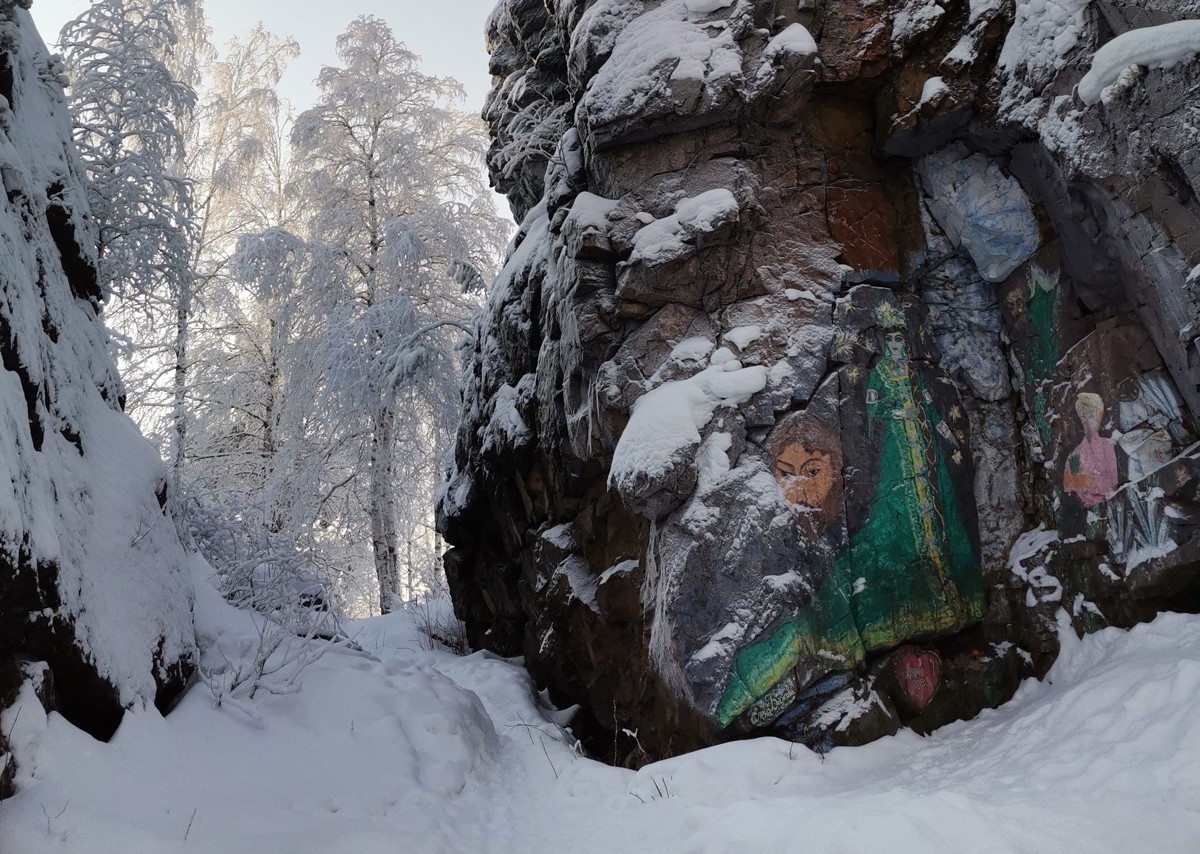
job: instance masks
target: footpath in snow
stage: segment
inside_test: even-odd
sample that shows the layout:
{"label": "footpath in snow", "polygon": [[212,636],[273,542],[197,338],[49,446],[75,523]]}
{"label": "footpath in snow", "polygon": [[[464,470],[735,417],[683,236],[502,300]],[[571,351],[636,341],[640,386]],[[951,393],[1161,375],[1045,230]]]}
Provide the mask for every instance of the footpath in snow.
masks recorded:
{"label": "footpath in snow", "polygon": [[[1200,848],[1200,617],[1166,615],[1129,633],[1110,629],[1077,642],[1072,635],[1046,683],[1027,682],[1009,705],[921,738],[909,732],[860,748],[835,750],[824,757],[773,738],[729,744],[628,772],[580,757],[538,701],[520,665],[482,652],[461,658],[429,647],[412,614],[398,614],[353,624],[358,650],[334,646],[300,672],[296,691],[216,703],[213,691],[200,681],[166,719],[153,710],[129,714],[111,743],[100,744],[29,701],[2,716],[24,758],[17,796],[0,804],[0,852],[295,854],[370,854],[374,852],[787,852],[1195,852]],[[255,618],[227,607],[212,590],[202,590],[197,614],[207,668],[251,654],[259,641]]]}

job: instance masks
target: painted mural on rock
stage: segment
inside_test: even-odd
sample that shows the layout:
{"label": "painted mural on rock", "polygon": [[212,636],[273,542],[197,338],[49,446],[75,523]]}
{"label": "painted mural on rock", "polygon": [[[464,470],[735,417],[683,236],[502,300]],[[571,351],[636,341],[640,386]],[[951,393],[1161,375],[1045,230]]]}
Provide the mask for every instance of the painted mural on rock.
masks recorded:
{"label": "painted mural on rock", "polygon": [[[1137,623],[1164,607],[1200,607],[1192,533],[1200,530],[1193,421],[1173,415],[1178,397],[1200,412],[1196,279],[1195,157],[1185,118],[1197,63],[1150,71],[1086,110],[1070,96],[1096,44],[1137,24],[1146,4],[1116,0],[1083,21],[1077,46],[1063,54],[1041,35],[1056,68],[995,63],[1004,50],[1012,4],[991,4],[978,16],[950,12],[902,35],[882,5],[738,3],[686,24],[718,37],[746,81],[717,76],[703,97],[668,86],[614,100],[614,93],[630,46],[687,4],[651,4],[620,19],[506,0],[489,33],[498,85],[489,100],[493,170],[520,215],[530,212],[496,293],[475,354],[451,487],[443,511],[456,604],[475,642],[507,655],[524,653],[538,681],[601,725],[586,746],[627,765],[747,732],[768,732],[812,745],[861,743],[906,725],[923,732],[1009,698],[1021,678],[1044,674],[1057,654],[1064,610],[1080,629]],[[670,466],[615,494],[606,492],[610,461],[638,398],[712,367],[718,354],[724,365],[765,369],[768,385],[746,402],[722,403]],[[938,547],[886,581],[953,578],[959,604],[941,605],[930,592],[916,614],[878,604],[880,635],[918,632],[872,652],[858,629],[871,593],[888,591],[876,565],[852,574],[855,551],[920,494],[908,476],[881,490],[907,451],[924,467],[930,527],[900,528]],[[527,414],[535,445],[502,454],[483,451],[494,407],[476,405],[525,375],[538,377]],[[717,189],[734,195],[713,232],[683,223],[681,211]],[[972,48],[936,98],[923,99],[921,87],[956,44]],[[1142,323],[1165,361],[1128,366],[1139,350],[1110,329]],[[792,56],[776,36],[810,22],[819,51]],[[678,225],[684,238],[654,264],[636,247]],[[970,568],[981,563],[988,591],[985,615],[976,626]],[[893,304],[906,321],[886,342],[876,310]],[[539,547],[542,532],[569,530],[573,552]],[[1071,128],[1072,145],[1053,134],[1039,142],[1039,130]],[[846,293],[848,281],[894,284]],[[913,405],[893,405],[906,379]],[[548,145],[521,144],[531,127]],[[846,98],[847,85],[879,96]]]}
{"label": "painted mural on rock", "polygon": [[1107,548],[1114,571],[1128,579],[1131,573],[1157,572],[1196,559],[1196,547],[1188,543],[1197,511],[1190,501],[1200,470],[1193,458],[1195,437],[1180,396],[1143,328],[1135,322],[1115,320],[1101,324],[1066,354],[1055,371],[1056,383],[1050,409],[1057,414],[1050,469],[1059,475],[1055,505],[1059,530],[1064,540],[1078,538]]}
{"label": "painted mural on rock", "polygon": [[954,633],[979,620],[983,612],[983,587],[979,564],[967,420],[954,383],[936,368],[936,352],[928,340],[918,302],[898,300],[891,291],[859,286],[839,306],[834,358],[845,363],[839,372],[841,433],[836,441],[803,415],[787,415],[766,441],[778,486],[794,513],[796,527],[806,541],[822,537],[832,521],[836,504],[830,473],[841,462],[847,540],[836,552],[828,574],[813,588],[808,601],[737,650],[715,716],[719,725],[787,726],[790,710],[805,709],[806,692],[819,680],[860,665],[869,653],[894,647],[907,640]]}
{"label": "painted mural on rock", "polygon": [[1187,583],[1200,556],[1195,534],[1200,517],[1200,447],[1181,395],[1142,325],[1128,313],[1118,311],[1107,317],[1076,317],[1072,283],[1060,272],[1056,255],[1044,252],[1010,280],[1003,294],[1014,371],[1030,423],[1024,439],[1039,481],[1033,492],[1057,537],[1043,556],[1043,588],[1051,606],[1066,599],[1079,625],[1086,630],[1130,622],[1128,591],[1146,599],[1167,595]]}

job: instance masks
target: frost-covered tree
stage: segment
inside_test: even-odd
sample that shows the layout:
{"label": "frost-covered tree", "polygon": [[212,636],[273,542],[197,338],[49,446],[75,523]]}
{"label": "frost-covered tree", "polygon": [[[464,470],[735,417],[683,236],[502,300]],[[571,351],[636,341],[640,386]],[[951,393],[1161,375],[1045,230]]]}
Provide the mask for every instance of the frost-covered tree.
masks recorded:
{"label": "frost-covered tree", "polygon": [[340,446],[355,457],[343,489],[366,515],[382,610],[387,611],[404,594],[400,566],[410,552],[409,572],[419,553],[433,550],[426,529],[436,466],[448,443],[458,386],[454,346],[477,304],[461,287],[493,264],[508,230],[495,214],[480,168],[487,144],[477,122],[454,108],[462,90],[455,81],[422,74],[418,60],[380,19],[361,16],[336,41],[341,67],[324,67],[318,79],[319,101],[298,118],[291,137],[304,178],[301,196],[311,242],[322,244],[321,254],[338,260],[334,274],[320,284],[327,323],[315,350],[323,409],[338,429]]}
{"label": "frost-covered tree", "polygon": [[98,227],[101,284],[119,297],[133,301],[147,301],[186,278],[190,266],[191,190],[181,171],[185,144],[179,128],[195,106],[195,92],[172,75],[165,61],[175,46],[174,14],[178,0],[100,0],[62,29],[59,43],[70,76],[69,99],[75,122],[75,138],[84,162],[89,185],[89,202]]}
{"label": "frost-covered tree", "polygon": [[257,234],[242,237],[230,264],[230,274],[242,287],[216,289],[207,311],[222,322],[220,335],[207,338],[208,351],[198,354],[197,409],[188,490],[188,518],[201,548],[217,568],[230,592],[245,591],[266,575],[294,586],[314,578],[344,595],[344,567],[348,566],[343,533],[328,523],[341,514],[324,512],[322,478],[333,470],[329,459],[338,453],[328,422],[311,406],[314,371],[311,342],[320,328],[319,311],[300,297],[318,263],[304,240],[279,227]]}
{"label": "frost-covered tree", "polygon": [[291,384],[305,385],[304,330],[310,316],[298,302],[297,285],[309,277],[310,253],[305,242],[285,229],[296,220],[296,199],[286,190],[292,179],[287,137],[291,108],[278,97],[275,87],[298,47],[257,27],[244,39],[231,40],[221,57],[206,64],[199,106],[189,130],[188,172],[195,184],[199,224],[194,259],[201,310],[196,319],[189,378],[188,476],[184,481],[186,519],[197,541],[232,592],[241,591],[267,573],[276,578],[311,579],[315,575],[329,580],[338,574],[328,541],[316,545],[304,473],[311,471],[322,440],[287,408],[309,400],[306,394],[288,395]]}
{"label": "frost-covered tree", "polygon": [[[102,0],[64,30],[63,43],[72,70],[81,144],[91,172],[110,302],[109,319],[122,337],[131,413],[161,443],[172,469],[177,508],[211,561],[235,587],[268,573],[320,578],[345,598],[373,601],[388,610],[438,564],[430,508],[458,405],[456,346],[479,302],[476,290],[498,257],[509,228],[495,213],[482,166],[486,144],[478,122],[455,109],[459,84],[421,73],[418,59],[376,18],[360,18],[337,40],[341,66],[322,70],[318,103],[295,121],[274,90],[297,46],[257,29],[219,55],[210,47],[200,0]],[[360,581],[374,575],[367,597]]]}
{"label": "frost-covered tree", "polygon": [[195,248],[195,265],[199,275],[210,279],[224,275],[239,236],[289,224],[288,197],[284,190],[287,157],[282,129],[290,109],[279,97],[276,88],[289,63],[300,54],[295,40],[274,36],[258,25],[243,39],[231,39],[220,57],[214,56],[204,66],[199,101],[192,120],[186,124],[187,150],[186,172],[194,184],[199,232]]}
{"label": "frost-covered tree", "polygon": [[[221,398],[220,386],[236,382],[227,369],[231,361],[230,336],[243,331],[242,284],[231,276],[230,264],[240,236],[278,225],[287,203],[280,198],[281,117],[288,111],[275,89],[289,61],[299,53],[295,41],[271,36],[259,26],[245,39],[230,40],[223,55],[205,64],[200,100],[192,121],[185,128],[188,141],[187,172],[195,188],[197,224],[193,249],[194,291],[202,310],[194,320],[194,346],[189,365],[190,386],[182,406],[193,419],[202,411],[211,413],[213,397]],[[193,435],[187,450],[189,456],[211,455],[211,435]]]}
{"label": "frost-covered tree", "polygon": [[[189,120],[196,101],[194,90],[174,75],[169,65],[176,43],[176,17],[192,10],[187,0],[100,0],[63,28],[59,43],[70,75],[69,98],[75,121],[75,137],[86,171],[89,201],[97,226],[100,283],[110,299],[109,324],[124,345],[127,367],[140,368],[156,381],[132,383],[131,407],[158,405],[167,408],[174,492],[178,493],[186,429],[185,397],[189,321],[194,294],[193,255],[196,226],[191,184],[184,173],[185,144],[181,128]],[[154,399],[153,391],[165,388],[166,403]]]}

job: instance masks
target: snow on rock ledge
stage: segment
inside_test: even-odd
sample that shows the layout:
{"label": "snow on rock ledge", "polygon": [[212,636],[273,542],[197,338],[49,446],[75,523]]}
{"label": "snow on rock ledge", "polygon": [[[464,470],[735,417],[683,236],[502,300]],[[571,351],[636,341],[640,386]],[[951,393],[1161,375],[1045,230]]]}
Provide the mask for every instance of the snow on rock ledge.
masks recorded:
{"label": "snow on rock ledge", "polygon": [[665,4],[630,21],[615,39],[610,56],[590,83],[580,106],[596,148],[633,142],[662,133],[657,121],[668,119],[675,123],[692,120],[699,126],[714,123],[723,114],[722,105],[733,107],[743,83],[742,54],[737,41],[737,29],[724,23],[713,26],[698,20],[731,4],[669,0]]}
{"label": "snow on rock ledge", "polygon": [[630,420],[615,450],[609,476],[610,487],[616,490],[627,505],[654,519],[660,518],[675,508],[692,490],[696,482],[695,452],[701,441],[701,431],[711,420],[718,406],[743,404],[767,385],[767,369],[762,366],[743,368],[734,360],[720,364],[714,364],[689,379],[665,383],[649,392],[633,404]]}
{"label": "snow on rock ledge", "polygon": [[1091,67],[1078,86],[1078,94],[1085,104],[1094,105],[1100,100],[1104,89],[1116,82],[1124,70],[1131,66],[1138,65],[1150,68],[1164,68],[1193,58],[1200,50],[1200,20],[1186,20],[1128,31],[1120,35],[1100,48],[1093,57]]}
{"label": "snow on rock ledge", "polygon": [[703,247],[706,237],[712,240],[712,236],[730,228],[738,222],[739,206],[731,191],[725,188],[718,188],[682,200],[676,204],[674,214],[657,220],[645,214],[648,221],[632,238],[633,249],[627,264],[641,263],[653,266],[668,263]]}

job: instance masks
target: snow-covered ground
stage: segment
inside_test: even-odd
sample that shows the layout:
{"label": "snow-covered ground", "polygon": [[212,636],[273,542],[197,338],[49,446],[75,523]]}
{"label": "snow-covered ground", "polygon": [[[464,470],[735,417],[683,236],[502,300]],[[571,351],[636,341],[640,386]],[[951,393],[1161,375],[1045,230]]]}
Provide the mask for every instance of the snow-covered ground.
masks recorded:
{"label": "snow-covered ground", "polygon": [[[298,691],[216,704],[212,690],[199,682],[167,719],[151,710],[128,715],[112,742],[101,745],[31,702],[3,716],[25,760],[18,796],[0,805],[0,851],[10,854],[49,852],[256,852],[354,852],[862,852],[1179,852],[1200,850],[1200,618],[1168,614],[1129,633],[1110,629],[1079,642],[1072,637],[1046,683],[1028,682],[1009,705],[923,738],[909,732],[857,749],[838,749],[823,757],[775,739],[730,744],[649,766],[634,774],[580,757],[537,700],[521,667],[483,652],[463,658],[431,649],[410,614],[364,620],[353,627],[362,651],[335,647],[301,671]],[[252,652],[258,637],[253,620],[201,591],[198,619],[207,665]]]}

